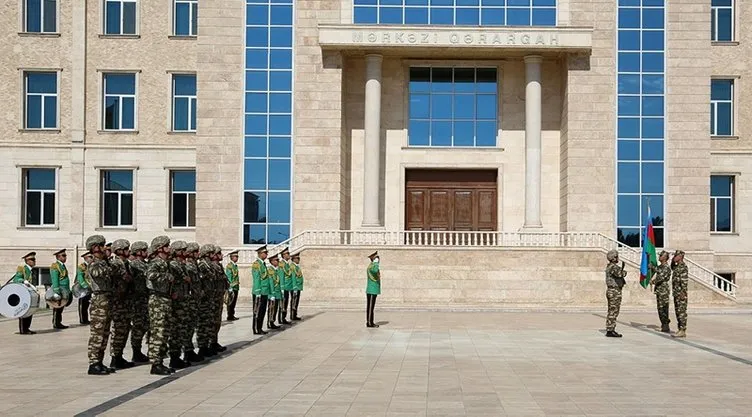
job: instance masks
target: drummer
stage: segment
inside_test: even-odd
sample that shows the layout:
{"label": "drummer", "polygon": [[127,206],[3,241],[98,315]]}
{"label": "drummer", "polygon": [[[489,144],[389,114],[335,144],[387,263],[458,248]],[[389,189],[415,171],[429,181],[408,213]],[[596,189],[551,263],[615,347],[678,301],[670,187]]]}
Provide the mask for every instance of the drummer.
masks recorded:
{"label": "drummer", "polygon": [[69,327],[62,323],[62,315],[64,308],[70,305],[72,300],[70,286],[70,282],[68,272],[65,263],[67,259],[66,249],[62,249],[52,254],[56,257],[56,261],[50,266],[50,274],[52,290],[56,299],[60,299],[65,303],[58,307],[53,309],[53,329],[66,329]]}
{"label": "drummer", "polygon": [[[18,266],[16,273],[12,279],[14,283],[21,283],[32,287],[31,280],[32,282],[32,270],[36,264],[36,252],[31,252],[21,257],[24,261],[23,265]],[[23,335],[32,335],[37,333],[29,329],[32,321],[33,315],[25,318],[19,318],[19,333]]]}

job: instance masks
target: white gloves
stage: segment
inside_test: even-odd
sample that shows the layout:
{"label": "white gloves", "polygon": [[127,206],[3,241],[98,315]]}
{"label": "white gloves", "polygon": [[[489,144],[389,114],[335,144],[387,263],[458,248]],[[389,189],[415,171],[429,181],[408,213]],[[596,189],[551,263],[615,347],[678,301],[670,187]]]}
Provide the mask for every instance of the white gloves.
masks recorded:
{"label": "white gloves", "polygon": [[61,299],[61,295],[60,295],[56,293],[54,293],[52,297],[53,300],[58,301]]}
{"label": "white gloves", "polygon": [[276,301],[276,298],[275,297],[271,297],[270,300],[272,301]]}
{"label": "white gloves", "polygon": [[24,280],[23,283],[25,285],[29,286],[33,285],[27,280]]}

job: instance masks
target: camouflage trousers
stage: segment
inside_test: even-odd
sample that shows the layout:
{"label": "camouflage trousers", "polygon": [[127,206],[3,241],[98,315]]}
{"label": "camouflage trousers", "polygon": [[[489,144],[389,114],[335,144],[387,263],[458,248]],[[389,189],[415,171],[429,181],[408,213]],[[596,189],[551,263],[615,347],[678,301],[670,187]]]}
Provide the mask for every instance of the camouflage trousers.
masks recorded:
{"label": "camouflage trousers", "polygon": [[149,359],[152,364],[161,364],[167,353],[167,342],[169,338],[171,325],[171,318],[172,300],[166,297],[154,294],[150,294],[148,303],[150,326],[150,333],[148,355]]}
{"label": "camouflage trousers", "polygon": [[112,338],[110,346],[110,354],[114,357],[121,356],[126,345],[131,327],[131,312],[130,300],[123,295],[115,295],[112,300],[111,312],[112,318]]}
{"label": "camouflage trousers", "polygon": [[211,343],[218,343],[218,334],[221,328],[222,318],[224,303],[224,291],[215,295],[214,303],[215,305],[213,313],[213,326],[211,336]]}
{"label": "camouflage trousers", "polygon": [[186,308],[187,312],[186,325],[184,328],[183,347],[184,351],[194,350],[193,338],[197,327],[198,306],[198,302],[196,298],[192,296],[187,299]]}
{"label": "camouflage trousers", "polygon": [[211,298],[206,296],[198,300],[198,314],[196,328],[197,344],[199,348],[205,348],[209,346],[213,327],[213,318],[214,304]]}
{"label": "camouflage trousers", "polygon": [[110,294],[96,293],[92,295],[90,307],[90,335],[88,343],[88,358],[90,364],[95,364],[103,360],[109,336],[111,323],[110,306]]}
{"label": "camouflage trousers", "polygon": [[131,318],[132,322],[131,335],[131,345],[134,350],[141,351],[143,339],[149,329],[149,319],[148,294],[138,295],[134,295],[131,301]]}
{"label": "camouflage trousers", "polygon": [[670,295],[670,291],[668,283],[664,283],[655,287],[655,292],[657,304],[657,309],[660,321],[662,326],[668,326],[670,322],[669,313]]}
{"label": "camouflage trousers", "polygon": [[616,321],[619,314],[622,297],[622,290],[619,288],[608,288],[606,293],[607,302],[608,306],[606,324],[606,331],[613,331],[616,325]]}
{"label": "camouflage trousers", "polygon": [[688,280],[680,280],[674,282],[673,289],[674,304],[678,328],[680,330],[686,330],[687,322],[688,287]]}
{"label": "camouflage trousers", "polygon": [[169,342],[169,355],[180,355],[184,344],[184,340],[187,334],[188,320],[188,304],[187,299],[183,298],[183,299],[172,301],[172,315]]}

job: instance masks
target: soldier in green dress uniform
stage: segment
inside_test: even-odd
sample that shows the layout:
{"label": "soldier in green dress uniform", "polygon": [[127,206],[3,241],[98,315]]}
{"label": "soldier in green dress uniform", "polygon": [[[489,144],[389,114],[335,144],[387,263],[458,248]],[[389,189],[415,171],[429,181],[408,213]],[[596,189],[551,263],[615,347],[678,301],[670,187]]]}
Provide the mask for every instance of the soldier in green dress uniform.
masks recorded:
{"label": "soldier in green dress uniform", "polygon": [[62,307],[54,308],[52,316],[53,329],[66,329],[69,327],[62,323],[62,315],[64,308],[70,305],[72,301],[69,276],[65,263],[67,259],[66,249],[62,249],[54,253],[56,260],[50,267],[51,286],[55,296],[67,300],[66,305]]}
{"label": "soldier in green dress uniform", "polygon": [[89,325],[89,307],[91,299],[91,294],[90,287],[85,278],[87,268],[93,259],[93,255],[88,251],[81,255],[83,262],[78,265],[76,276],[76,281],[79,286],[84,289],[89,289],[88,293],[78,299],[78,311],[80,324],[85,325]]}
{"label": "soldier in green dress uniform", "polygon": [[276,317],[282,296],[280,278],[284,275],[284,271],[279,266],[279,259],[277,254],[268,258],[272,268],[267,269],[269,278],[268,280],[270,287],[270,292],[267,316],[267,327],[272,330],[281,328],[275,324]]}
{"label": "soldier in green dress uniform", "polygon": [[253,321],[252,326],[253,334],[268,334],[263,329],[263,322],[266,311],[270,288],[268,284],[267,268],[265,261],[268,255],[268,249],[265,245],[257,249],[257,253],[258,259],[255,260],[251,268],[253,283],[252,293],[253,305]]}
{"label": "soldier in green dress uniform", "polygon": [[230,260],[225,267],[225,274],[227,278],[229,286],[229,295],[230,299],[227,308],[227,320],[232,322],[239,319],[234,315],[240,287],[239,282],[239,272],[237,264],[239,250],[234,250],[227,255]]}
{"label": "soldier in green dress uniform", "polygon": [[381,291],[380,273],[379,264],[379,257],[378,252],[375,252],[369,255],[370,263],[367,269],[367,280],[366,293],[367,297],[366,322],[366,327],[373,328],[377,328],[380,326],[374,323],[374,311],[376,299]]}
{"label": "soldier in green dress uniform", "polygon": [[[23,256],[24,264],[19,266],[18,267],[15,274],[12,279],[12,283],[24,283],[31,286],[32,276],[32,270],[36,264],[36,252],[30,252]],[[25,318],[19,318],[19,334],[26,335],[32,335],[37,333],[29,329],[32,321],[33,315]]]}
{"label": "soldier in green dress uniform", "polygon": [[291,256],[292,263],[291,292],[291,320],[298,321],[302,319],[298,315],[298,311],[300,299],[303,290],[304,278],[299,264],[300,262],[300,253],[296,253]]}
{"label": "soldier in green dress uniform", "polygon": [[293,283],[293,267],[290,260],[291,258],[289,248],[285,248],[280,254],[282,258],[279,262],[279,268],[284,272],[281,279],[281,288],[283,292],[281,303],[282,303],[281,308],[279,308],[279,324],[291,324],[291,322],[287,320],[288,311],[290,310],[291,302],[292,296],[291,298]]}

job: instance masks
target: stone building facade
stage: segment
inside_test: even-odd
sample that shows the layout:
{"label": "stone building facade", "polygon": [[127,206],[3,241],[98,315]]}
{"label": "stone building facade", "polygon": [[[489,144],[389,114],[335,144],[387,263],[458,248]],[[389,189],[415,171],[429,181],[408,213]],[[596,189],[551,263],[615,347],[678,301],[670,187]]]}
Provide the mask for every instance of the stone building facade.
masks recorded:
{"label": "stone building facade", "polygon": [[[5,162],[0,168],[0,218],[6,230],[0,237],[0,267],[10,273],[22,254],[35,249],[51,263],[53,249],[81,246],[87,234],[102,233],[109,239],[149,240],[157,234],[250,249],[264,243],[274,245],[307,231],[397,232],[420,231],[529,233],[595,233],[638,247],[649,208],[659,247],[684,249],[695,262],[737,284],[737,300],[750,299],[752,207],[748,177],[752,172],[752,139],[744,102],[752,93],[747,84],[750,36],[741,23],[752,18],[752,5],[736,0],[320,0],[171,0],[20,1],[0,5],[0,96],[7,98],[0,124],[0,147]],[[464,253],[450,244],[445,256],[462,259]],[[403,240],[390,248],[408,250],[417,244]]]}

